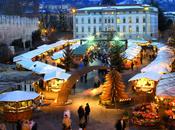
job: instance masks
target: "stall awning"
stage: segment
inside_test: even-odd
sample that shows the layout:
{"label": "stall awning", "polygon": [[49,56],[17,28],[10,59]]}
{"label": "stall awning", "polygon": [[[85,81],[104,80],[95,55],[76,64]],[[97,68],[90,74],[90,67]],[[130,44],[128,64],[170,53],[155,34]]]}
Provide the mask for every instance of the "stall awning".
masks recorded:
{"label": "stall awning", "polygon": [[135,76],[128,80],[131,81],[138,80],[142,78],[146,78],[154,81],[158,81],[161,77],[163,75],[153,72],[148,72],[144,73],[140,73],[135,75]]}
{"label": "stall awning", "polygon": [[16,102],[21,101],[32,100],[38,97],[40,95],[37,93],[33,92],[19,91],[13,91],[11,92],[6,92],[2,94],[0,94],[0,102]]}
{"label": "stall awning", "polygon": [[161,77],[161,79],[174,78],[175,78],[175,72],[171,73],[165,74]]}
{"label": "stall awning", "polygon": [[53,72],[45,74],[44,79],[44,81],[47,81],[55,78],[60,79],[67,80],[71,75],[68,73],[66,73],[62,71],[53,71]]}

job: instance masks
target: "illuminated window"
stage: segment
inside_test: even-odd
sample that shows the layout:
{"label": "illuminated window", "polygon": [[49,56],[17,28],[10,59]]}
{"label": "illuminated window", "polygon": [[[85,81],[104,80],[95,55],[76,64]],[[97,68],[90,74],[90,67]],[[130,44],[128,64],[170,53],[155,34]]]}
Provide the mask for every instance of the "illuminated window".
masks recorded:
{"label": "illuminated window", "polygon": [[117,18],[117,23],[121,23],[121,22],[120,18]]}

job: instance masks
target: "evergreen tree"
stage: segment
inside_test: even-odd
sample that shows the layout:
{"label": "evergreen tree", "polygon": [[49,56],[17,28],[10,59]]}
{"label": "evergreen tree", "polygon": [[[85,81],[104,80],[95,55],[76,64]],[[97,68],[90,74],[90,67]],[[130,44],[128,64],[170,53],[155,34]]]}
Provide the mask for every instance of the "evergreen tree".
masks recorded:
{"label": "evergreen tree", "polygon": [[122,48],[120,45],[119,47],[120,41],[115,41],[118,43],[113,44],[110,49],[110,60],[111,66],[112,68],[116,68],[118,71],[122,71],[123,65],[123,61],[121,56]]}
{"label": "evergreen tree", "polygon": [[106,81],[103,86],[102,93],[100,96],[100,99],[102,104],[106,102],[110,102],[110,103],[114,104],[121,99],[128,99],[129,96],[128,95],[125,91],[125,86],[122,80],[122,77],[121,77],[119,72],[115,69],[111,69],[111,71],[107,74],[105,78],[106,78]]}
{"label": "evergreen tree", "polygon": [[116,5],[116,0],[102,0],[101,3],[101,5],[108,6],[112,6]]}
{"label": "evergreen tree", "polygon": [[63,60],[66,70],[66,71],[70,71],[70,69],[73,63],[73,51],[70,47],[70,45],[69,45],[65,48],[64,53],[64,62]]}

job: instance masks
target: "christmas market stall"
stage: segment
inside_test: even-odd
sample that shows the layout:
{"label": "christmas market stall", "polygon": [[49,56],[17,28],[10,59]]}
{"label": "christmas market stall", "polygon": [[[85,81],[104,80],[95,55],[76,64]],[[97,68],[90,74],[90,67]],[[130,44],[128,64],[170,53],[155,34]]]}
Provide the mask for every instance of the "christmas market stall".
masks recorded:
{"label": "christmas market stall", "polygon": [[53,92],[58,92],[60,89],[62,84],[67,81],[67,80],[71,75],[67,73],[60,71],[53,71],[53,72],[45,74],[44,78],[45,86],[46,91]]}
{"label": "christmas market stall", "polygon": [[32,110],[34,102],[39,99],[39,94],[38,94],[34,92],[18,91],[14,91],[10,92],[6,92],[2,94],[0,94],[0,101],[3,106],[3,111],[2,111],[4,118],[6,121],[15,122],[19,120],[28,119],[30,119],[32,115]]}
{"label": "christmas market stall", "polygon": [[155,90],[155,88],[160,78],[161,78],[161,74],[159,74],[155,72],[147,72],[145,73],[141,73],[137,74],[133,77],[130,80],[129,78],[129,83],[130,81],[132,88],[133,86],[134,91],[138,92],[142,92],[151,93]]}
{"label": "christmas market stall", "polygon": [[140,58],[141,47],[136,45],[137,44],[134,44],[132,45],[126,50],[122,54],[123,59],[124,67],[129,69],[134,67],[135,66],[139,66],[141,64],[140,60],[141,56]]}
{"label": "christmas market stall", "polygon": [[172,70],[172,64],[174,61],[175,60],[174,53],[173,49],[167,46],[162,46],[164,47],[160,47],[156,58],[147,66],[141,69],[141,72],[156,72],[162,74],[170,73]]}
{"label": "christmas market stall", "polygon": [[156,92],[156,96],[155,98],[158,104],[162,106],[165,110],[165,114],[171,118],[171,119],[175,119],[175,81],[174,83],[175,79],[175,73],[168,73],[170,74],[166,74],[162,76],[162,78],[159,82],[157,86]]}

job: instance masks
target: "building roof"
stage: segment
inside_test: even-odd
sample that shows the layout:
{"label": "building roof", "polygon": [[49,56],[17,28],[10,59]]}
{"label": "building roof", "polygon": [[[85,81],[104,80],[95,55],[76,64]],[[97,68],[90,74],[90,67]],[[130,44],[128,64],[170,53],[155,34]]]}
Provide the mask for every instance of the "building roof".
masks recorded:
{"label": "building roof", "polygon": [[134,9],[144,9],[146,7],[151,7],[151,8],[155,10],[153,11],[158,11],[157,8],[149,6],[150,5],[118,5],[116,6],[101,6],[91,7],[87,7],[79,9],[77,10],[80,11],[92,11],[96,10],[94,11],[103,10],[114,10],[118,9],[119,10]]}
{"label": "building roof", "polygon": [[19,91],[14,91],[10,92],[6,92],[0,95],[0,102],[17,102],[21,101],[32,100],[38,97],[40,95],[37,93],[33,92]]}
{"label": "building roof", "polygon": [[44,79],[44,81],[48,81],[55,78],[60,79],[67,80],[71,75],[71,74],[66,73],[62,71],[57,70],[59,71],[54,71],[50,73],[45,74]]}

